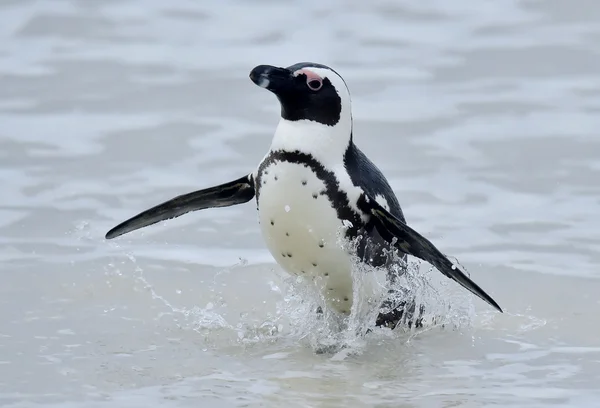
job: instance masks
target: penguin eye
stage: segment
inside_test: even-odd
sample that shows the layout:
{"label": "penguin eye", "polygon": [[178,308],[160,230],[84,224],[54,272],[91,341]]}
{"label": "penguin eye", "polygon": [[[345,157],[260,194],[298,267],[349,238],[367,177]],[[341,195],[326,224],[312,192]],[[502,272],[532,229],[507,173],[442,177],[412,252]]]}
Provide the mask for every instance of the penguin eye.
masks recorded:
{"label": "penguin eye", "polygon": [[320,90],[323,84],[321,79],[319,79],[312,77],[314,78],[307,78],[307,85],[312,91],[316,91]]}

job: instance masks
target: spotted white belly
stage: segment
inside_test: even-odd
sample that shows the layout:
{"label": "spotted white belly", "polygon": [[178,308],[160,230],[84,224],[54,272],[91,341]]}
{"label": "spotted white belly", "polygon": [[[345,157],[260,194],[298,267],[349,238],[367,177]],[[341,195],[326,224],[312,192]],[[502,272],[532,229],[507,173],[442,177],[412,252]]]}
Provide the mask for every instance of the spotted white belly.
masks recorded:
{"label": "spotted white belly", "polygon": [[268,249],[277,262],[289,273],[302,276],[315,283],[322,292],[328,305],[341,313],[349,314],[353,301],[352,278],[352,259],[340,241],[346,229],[325,194],[325,184],[308,168],[302,165],[288,162],[276,162],[264,169],[260,179],[260,191],[258,207],[261,230]]}

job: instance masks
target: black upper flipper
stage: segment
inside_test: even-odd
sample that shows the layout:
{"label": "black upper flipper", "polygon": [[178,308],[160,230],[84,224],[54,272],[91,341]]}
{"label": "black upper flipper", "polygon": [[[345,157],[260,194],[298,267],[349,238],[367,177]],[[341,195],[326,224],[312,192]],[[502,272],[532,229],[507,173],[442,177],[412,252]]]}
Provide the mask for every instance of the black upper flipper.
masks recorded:
{"label": "black upper flipper", "polygon": [[192,211],[200,210],[208,208],[223,207],[244,203],[250,201],[255,195],[254,183],[251,176],[247,175],[233,181],[216,186],[178,196],[172,199],[147,210],[127,220],[108,231],[105,237],[107,239],[111,239],[127,233],[156,223],[161,221],[178,217]]}
{"label": "black upper flipper", "polygon": [[396,239],[394,246],[403,252],[407,253],[426,261],[433,265],[442,273],[449,278],[457,282],[462,286],[501,312],[503,311],[498,304],[484,291],[457,267],[428,240],[389,212],[375,201],[372,197],[368,197],[364,195],[359,199],[359,205],[363,211],[368,212],[372,215],[375,226],[383,238],[392,242]]}

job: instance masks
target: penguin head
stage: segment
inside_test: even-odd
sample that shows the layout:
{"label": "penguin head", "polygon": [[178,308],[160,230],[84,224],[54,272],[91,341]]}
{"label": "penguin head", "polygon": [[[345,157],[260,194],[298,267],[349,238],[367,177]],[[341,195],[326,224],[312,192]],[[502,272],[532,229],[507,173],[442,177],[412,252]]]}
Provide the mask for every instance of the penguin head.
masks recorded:
{"label": "penguin head", "polygon": [[351,120],[351,100],[349,91],[342,77],[332,69],[324,65],[307,62],[301,62],[285,68],[263,65],[256,66],[250,73],[250,79],[257,85],[270,91],[276,95],[281,105],[281,118],[293,122],[302,121],[310,121],[327,126],[334,127],[341,122]]}

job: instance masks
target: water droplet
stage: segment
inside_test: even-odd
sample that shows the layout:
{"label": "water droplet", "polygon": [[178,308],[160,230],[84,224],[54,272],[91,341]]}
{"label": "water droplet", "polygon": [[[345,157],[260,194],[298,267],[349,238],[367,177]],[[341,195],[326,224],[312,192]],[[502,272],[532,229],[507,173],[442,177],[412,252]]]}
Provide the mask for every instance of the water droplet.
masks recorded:
{"label": "water droplet", "polygon": [[284,208],[286,212],[289,212],[291,209],[289,205],[286,205]]}

